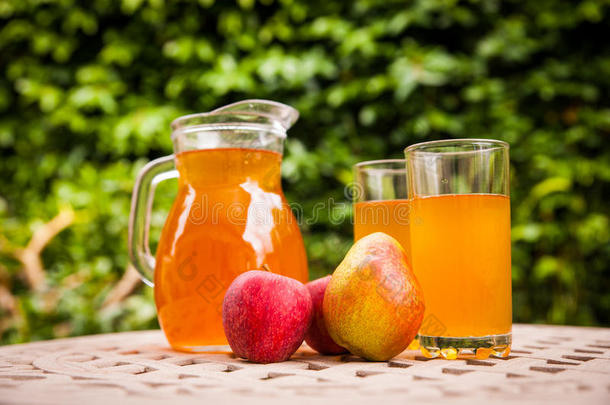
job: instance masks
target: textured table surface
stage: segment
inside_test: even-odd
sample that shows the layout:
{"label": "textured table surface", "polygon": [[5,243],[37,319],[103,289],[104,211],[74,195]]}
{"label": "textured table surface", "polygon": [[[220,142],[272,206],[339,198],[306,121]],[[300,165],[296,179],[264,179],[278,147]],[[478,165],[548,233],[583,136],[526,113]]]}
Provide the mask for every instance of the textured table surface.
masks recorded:
{"label": "textured table surface", "polygon": [[513,331],[513,351],[507,359],[457,360],[425,359],[416,351],[407,350],[389,362],[368,362],[354,356],[320,356],[304,345],[288,362],[264,365],[254,364],[233,357],[230,353],[208,354],[190,354],[171,351],[161,331],[135,332],[90,336],[0,347],[0,402],[20,404],[97,404],[203,403],[207,402],[234,403],[241,400],[250,403],[288,402],[293,403],[311,403],[312,399],[336,402],[367,403],[377,399],[387,403],[480,403],[492,401],[496,403],[610,403],[610,329],[531,325],[515,325]]}

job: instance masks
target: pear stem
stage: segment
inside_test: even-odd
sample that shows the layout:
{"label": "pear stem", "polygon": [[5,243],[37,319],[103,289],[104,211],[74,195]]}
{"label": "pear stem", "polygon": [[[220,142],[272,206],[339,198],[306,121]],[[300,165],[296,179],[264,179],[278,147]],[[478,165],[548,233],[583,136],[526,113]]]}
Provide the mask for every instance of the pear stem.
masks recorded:
{"label": "pear stem", "polygon": [[268,265],[267,264],[263,264],[262,266],[262,270],[269,272],[271,272],[271,271]]}

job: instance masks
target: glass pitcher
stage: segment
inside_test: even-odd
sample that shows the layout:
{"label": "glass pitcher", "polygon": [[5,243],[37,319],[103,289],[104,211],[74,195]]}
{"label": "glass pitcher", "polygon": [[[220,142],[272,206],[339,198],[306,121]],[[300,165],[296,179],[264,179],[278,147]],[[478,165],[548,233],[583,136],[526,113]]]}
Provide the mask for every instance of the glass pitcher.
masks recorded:
{"label": "glass pitcher", "polygon": [[[131,262],[141,274],[145,283],[153,287],[159,322],[171,346],[181,351],[204,351],[227,344],[222,325],[222,303],[226,289],[237,275],[249,270],[262,268],[306,282],[308,277],[306,254],[297,222],[283,194],[281,183],[280,168],[286,131],[298,118],[298,111],[289,106],[266,100],[246,100],[209,112],[180,117],[171,123],[174,154],[154,160],[145,166],[139,174],[133,192],[129,226],[129,251]],[[150,251],[148,241],[150,214],[156,184],[166,179],[178,177],[178,193],[162,230],[155,259]]]}

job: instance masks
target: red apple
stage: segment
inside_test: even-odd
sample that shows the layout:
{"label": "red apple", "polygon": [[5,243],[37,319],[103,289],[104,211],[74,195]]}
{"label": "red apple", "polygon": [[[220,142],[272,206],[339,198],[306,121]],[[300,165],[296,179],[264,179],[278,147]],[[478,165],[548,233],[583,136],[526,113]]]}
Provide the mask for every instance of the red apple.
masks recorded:
{"label": "red apple", "polygon": [[266,271],[254,270],[240,274],[232,283],[225,294],[222,311],[224,331],[233,352],[238,356],[259,363],[281,362],[288,359],[300,346],[312,319],[312,301],[308,289],[297,280]]}
{"label": "red apple", "polygon": [[336,344],[329,334],[326,327],[323,312],[323,301],[326,288],[331,279],[331,275],[312,281],[306,284],[312,299],[313,305],[313,320],[305,336],[305,340],[310,347],[322,354],[339,354],[348,352],[345,348]]}

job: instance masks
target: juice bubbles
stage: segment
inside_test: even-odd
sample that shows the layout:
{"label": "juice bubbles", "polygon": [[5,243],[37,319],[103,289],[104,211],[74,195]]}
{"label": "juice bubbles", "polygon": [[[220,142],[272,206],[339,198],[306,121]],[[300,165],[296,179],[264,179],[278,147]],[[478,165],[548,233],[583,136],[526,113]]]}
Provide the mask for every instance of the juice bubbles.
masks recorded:
{"label": "juice bubbles", "polygon": [[411,247],[413,267],[424,292],[426,312],[419,335],[457,337],[496,335],[510,333],[512,318],[511,282],[510,200],[508,196],[488,194],[450,194],[425,197],[416,197],[411,200]]}
{"label": "juice bubbles", "polygon": [[306,282],[308,277],[305,251],[298,225],[282,193],[280,179],[281,154],[267,150],[239,148],[222,148],[181,152],[176,157],[176,166],[180,174],[178,194],[163,229],[156,255],[155,281],[155,297],[159,321],[170,344],[178,350],[196,351],[205,345],[227,345],[223,329],[221,308],[226,289],[237,275],[246,271],[266,267],[271,271]]}

